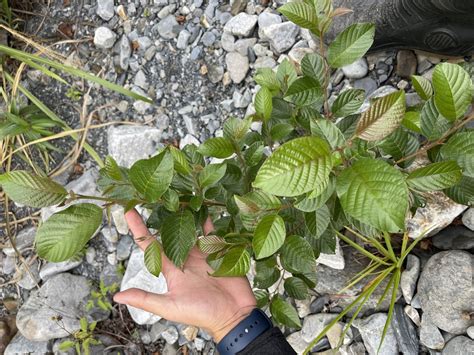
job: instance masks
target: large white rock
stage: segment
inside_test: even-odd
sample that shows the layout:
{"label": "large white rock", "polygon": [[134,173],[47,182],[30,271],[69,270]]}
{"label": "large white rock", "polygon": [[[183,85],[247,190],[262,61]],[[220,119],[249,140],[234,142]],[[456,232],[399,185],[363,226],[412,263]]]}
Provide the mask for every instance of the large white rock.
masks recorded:
{"label": "large white rock", "polygon": [[[52,339],[64,337],[80,329],[80,318],[87,316],[87,312],[85,308],[86,304],[90,297],[91,291],[90,281],[84,277],[64,273],[55,276],[45,282],[41,288],[32,294],[19,310],[16,319],[18,329],[25,338],[35,341],[46,341]],[[108,317],[109,312],[95,312],[88,320],[102,320]]]}
{"label": "large white rock", "polygon": [[50,341],[31,341],[25,338],[19,331],[13,338],[8,345],[5,350],[4,355],[32,354],[45,354],[50,353],[52,345]]}
{"label": "large white rock", "polygon": [[429,236],[433,235],[451,224],[463,211],[468,207],[455,202],[450,199],[442,192],[435,192],[425,193],[426,203],[425,207],[418,208],[414,216],[406,220],[406,224],[409,238],[415,239],[422,235]]}
{"label": "large white rock", "polygon": [[146,126],[121,126],[119,127],[110,127],[108,131],[108,152],[117,162],[120,166],[129,167],[138,160],[148,158],[151,156],[156,154],[159,147],[162,136],[162,130]]}
{"label": "large white rock", "polygon": [[[158,277],[156,277],[147,271],[144,262],[144,253],[139,249],[137,248],[132,251],[121,285],[120,292],[132,288],[138,288],[152,293],[162,294],[168,292],[166,280],[162,274]],[[138,324],[153,324],[159,321],[161,317],[146,311],[126,305],[134,321]]]}

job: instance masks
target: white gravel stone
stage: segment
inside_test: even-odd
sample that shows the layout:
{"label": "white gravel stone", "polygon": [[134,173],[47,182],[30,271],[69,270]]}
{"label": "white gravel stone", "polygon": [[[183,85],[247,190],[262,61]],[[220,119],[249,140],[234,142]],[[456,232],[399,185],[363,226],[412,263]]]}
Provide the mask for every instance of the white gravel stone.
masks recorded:
{"label": "white gravel stone", "polygon": [[[34,241],[36,233],[36,227],[29,227],[31,228],[26,228],[20,231],[17,235],[15,239],[15,245],[18,251],[22,253],[33,246]],[[16,255],[15,251],[13,247],[7,247],[7,246],[1,250],[8,256],[14,256]],[[8,241],[6,245],[11,245]]]}
{"label": "white gravel stone", "polygon": [[286,22],[278,24],[274,24],[264,28],[263,32],[268,39],[274,52],[278,54],[282,53],[286,51],[292,47],[296,40],[296,36],[298,35],[299,31],[299,27],[291,22]]}
{"label": "white gravel stone", "polygon": [[95,31],[94,39],[94,43],[97,48],[106,49],[112,48],[114,44],[117,37],[117,35],[112,31],[108,28],[103,26],[102,27],[98,27]]}
{"label": "white gravel stone", "polygon": [[471,207],[463,214],[462,221],[465,226],[471,230],[474,231],[474,208]]}
{"label": "white gravel stone", "polygon": [[157,26],[158,33],[165,39],[172,39],[176,37],[177,35],[175,28],[179,26],[179,25],[174,15],[168,15],[159,22]]}
{"label": "white gravel stone", "polygon": [[342,67],[342,70],[345,76],[350,79],[358,79],[362,78],[366,76],[368,72],[368,66],[367,62],[365,58],[362,58],[349,65]]}
{"label": "white gravel stone", "polygon": [[384,327],[388,316],[384,313],[376,313],[364,319],[357,319],[352,323],[360,332],[366,348],[369,354],[370,355],[394,355],[399,354],[398,350],[398,346],[394,331],[391,325],[388,329],[385,339],[379,351],[377,351],[381,340]]}
{"label": "white gravel stone", "polygon": [[42,266],[39,274],[42,280],[47,280],[56,275],[73,269],[80,265],[82,262],[82,258],[75,260],[72,259],[57,263],[49,262]]}
{"label": "white gravel stone", "polygon": [[422,317],[420,329],[420,343],[431,349],[438,350],[442,350],[445,344],[445,341],[440,331],[432,322],[427,315],[423,315]]}
{"label": "white gravel stone", "polygon": [[190,32],[186,30],[183,30],[179,33],[177,41],[177,45],[176,45],[178,49],[186,49],[188,45],[188,42],[191,36],[191,34]]}
{"label": "white gravel stone", "polygon": [[243,56],[236,52],[232,52],[227,54],[225,59],[227,68],[230,74],[232,81],[237,84],[244,80],[249,69],[249,61],[247,56]]}
{"label": "white gravel stone", "polygon": [[101,17],[103,20],[108,21],[114,16],[114,0],[98,0],[97,3],[97,15]]}
{"label": "white gravel stone", "polygon": [[420,273],[421,267],[421,263],[418,257],[414,255],[410,254],[407,258],[407,265],[406,269],[402,272],[400,281],[400,285],[405,301],[410,304],[414,295],[416,288],[418,278]]}
{"label": "white gravel stone", "polygon": [[259,31],[258,29],[260,39],[264,41],[267,37],[265,35],[263,30],[267,27],[274,24],[278,24],[282,22],[282,19],[280,15],[266,11],[265,11],[258,15],[258,25]]}
{"label": "white gravel stone", "polygon": [[310,343],[330,322],[336,318],[337,314],[321,313],[317,314],[311,315],[305,318],[303,322],[303,326],[301,330],[301,337],[305,342]]}
{"label": "white gravel stone", "polygon": [[257,23],[258,17],[257,15],[250,15],[246,13],[242,12],[237,15],[227,22],[224,28],[224,31],[232,34],[236,36],[248,37],[251,34]]}

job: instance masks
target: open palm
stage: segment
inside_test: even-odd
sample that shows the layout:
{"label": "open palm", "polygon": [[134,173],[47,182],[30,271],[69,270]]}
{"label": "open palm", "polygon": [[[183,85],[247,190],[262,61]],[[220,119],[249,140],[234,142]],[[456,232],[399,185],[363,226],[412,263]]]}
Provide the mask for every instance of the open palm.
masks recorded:
{"label": "open palm", "polygon": [[[163,263],[162,272],[167,282],[168,292],[164,294],[157,294],[134,288],[118,293],[113,297],[116,302],[126,304],[158,315],[168,320],[200,327],[209,332],[214,338],[218,342],[242,319],[249,314],[256,305],[256,301],[247,279],[243,277],[213,277],[208,275],[213,271],[206,261],[206,254],[202,253],[198,248],[194,247],[191,251],[187,260],[182,270],[176,267],[164,254],[162,255]],[[136,211],[132,210],[125,215],[137,245],[144,251],[152,239],[142,237],[151,236],[141,217]],[[212,223],[208,220],[204,226],[204,233],[209,233],[213,228]]]}

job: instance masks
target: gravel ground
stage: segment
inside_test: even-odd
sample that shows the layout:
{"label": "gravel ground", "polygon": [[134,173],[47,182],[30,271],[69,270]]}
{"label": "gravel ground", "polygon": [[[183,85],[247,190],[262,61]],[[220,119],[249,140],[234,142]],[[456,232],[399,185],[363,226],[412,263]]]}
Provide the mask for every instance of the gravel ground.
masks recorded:
{"label": "gravel ground", "polygon": [[[285,1],[253,1],[235,0],[230,3],[213,0],[131,0],[120,2],[109,0],[55,0],[48,9],[39,7],[37,13],[49,13],[44,22],[41,16],[33,16],[26,22],[26,32],[34,33],[52,43],[73,38],[75,42],[53,47],[86,70],[154,99],[152,105],[132,100],[80,81],[73,83],[83,98],[76,102],[66,98],[67,88],[31,70],[24,83],[73,128],[81,127],[81,112],[84,104],[89,113],[94,112],[92,124],[125,121],[145,126],[141,128],[125,126],[121,128],[106,127],[89,131],[88,140],[102,157],[110,153],[125,165],[142,155],[153,154],[158,142],[199,143],[212,136],[220,136],[223,121],[230,116],[242,117],[254,111],[251,102],[257,88],[251,76],[257,67],[274,67],[286,57],[298,63],[305,53],[316,50],[318,46],[308,33],[289,23],[274,10]],[[433,353],[444,348],[472,347],[472,329],[472,324],[464,321],[458,307],[473,308],[467,285],[473,254],[473,213],[471,209],[453,222],[458,229],[447,228],[438,234],[434,243],[415,250],[402,283],[401,312],[396,312],[395,325],[388,335],[381,354]],[[102,278],[107,284],[118,283],[124,290],[129,284],[128,274],[141,270],[141,256],[133,251],[132,242],[123,226],[123,214],[118,210],[113,213],[113,227],[105,226],[91,242],[81,259],[60,265],[36,261],[29,242],[21,254],[30,262],[41,290],[37,291],[24,272],[20,277],[23,286],[8,282],[15,279],[16,270],[21,264],[12,253],[0,252],[1,285],[0,297],[5,302],[0,308],[0,318],[13,318],[18,311],[17,322],[22,333],[13,339],[5,353],[57,351],[58,342],[53,335],[57,324],[50,317],[40,318],[31,310],[33,302],[40,302],[38,307],[56,307],[37,295],[49,295],[67,279],[62,276],[72,274],[80,280],[90,280],[94,288]],[[94,352],[103,354],[105,347],[131,354],[159,352],[163,354],[214,354],[215,345],[206,333],[195,328],[154,318],[144,312],[137,313],[115,304],[110,315],[87,314],[92,319],[103,320],[98,327],[103,345]],[[334,72],[331,81],[331,101],[346,87],[364,88],[368,99],[384,95],[399,88],[407,90],[407,104],[412,107],[422,103],[407,79],[414,74],[430,77],[434,66],[441,59],[410,51],[393,50],[369,55],[350,66]],[[304,326],[302,330],[284,329],[285,337],[299,353],[334,314],[341,311],[343,301],[333,297],[360,267],[360,260],[355,264],[350,250],[344,244],[330,265],[320,258],[319,281],[311,300],[294,302]],[[353,326],[340,354],[374,353],[387,314],[370,307]],[[76,192],[96,193],[96,164],[84,153],[79,160],[80,168],[58,178]],[[87,300],[76,293],[63,312],[82,315],[81,304]],[[165,283],[149,275],[136,274],[132,279],[162,287]],[[323,352],[334,347],[334,337],[327,337],[317,345],[313,352]],[[44,322],[35,333],[21,324],[35,320]],[[25,217],[30,211],[15,205],[13,210],[17,218]],[[451,301],[461,305],[440,315],[432,310],[445,309]],[[449,205],[446,210],[458,211],[445,227],[466,209]],[[56,144],[67,152],[71,143],[63,139]],[[457,275],[456,284],[450,283],[449,275]],[[444,269],[431,259],[443,261]],[[454,237],[460,242],[448,244]],[[50,212],[42,210],[43,219]],[[54,156],[60,162],[61,154]]]}

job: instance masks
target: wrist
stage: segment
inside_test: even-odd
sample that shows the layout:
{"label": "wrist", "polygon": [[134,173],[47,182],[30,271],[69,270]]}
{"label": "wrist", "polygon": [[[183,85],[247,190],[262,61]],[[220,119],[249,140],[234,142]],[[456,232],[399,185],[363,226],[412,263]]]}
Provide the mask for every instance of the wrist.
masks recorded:
{"label": "wrist", "polygon": [[220,355],[233,355],[237,354],[251,344],[259,337],[273,326],[272,322],[263,311],[255,307],[247,316],[240,320],[232,329],[228,330],[226,335],[217,342],[217,349]]}
{"label": "wrist", "polygon": [[210,331],[211,335],[216,343],[218,343],[233,329],[244,319],[251,313],[254,308],[254,307],[250,308],[244,309],[238,311],[235,315],[222,326],[217,329],[213,330]]}

